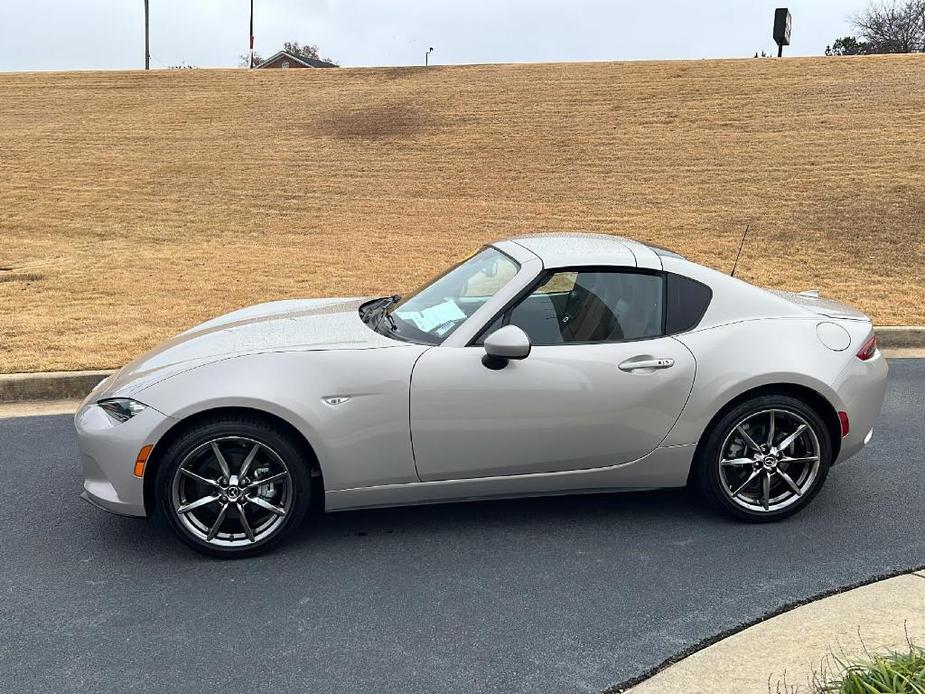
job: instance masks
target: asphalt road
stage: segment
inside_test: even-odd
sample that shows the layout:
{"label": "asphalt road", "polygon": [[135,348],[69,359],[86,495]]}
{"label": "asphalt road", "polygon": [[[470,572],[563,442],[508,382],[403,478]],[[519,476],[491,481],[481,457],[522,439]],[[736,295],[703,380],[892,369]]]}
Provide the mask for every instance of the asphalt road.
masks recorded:
{"label": "asphalt road", "polygon": [[748,526],[720,517],[683,491],[511,501],[337,514],[317,519],[296,540],[266,558],[224,563],[197,556],[173,539],[162,520],[128,520],[99,512],[78,499],[79,471],[69,416],[0,420],[0,691],[129,692],[273,691],[278,692],[592,692],[634,676],[691,645],[792,602],[889,572],[925,566],[925,360],[893,361],[887,403],[869,449],[833,471],[822,494],[799,516],[776,525]]}

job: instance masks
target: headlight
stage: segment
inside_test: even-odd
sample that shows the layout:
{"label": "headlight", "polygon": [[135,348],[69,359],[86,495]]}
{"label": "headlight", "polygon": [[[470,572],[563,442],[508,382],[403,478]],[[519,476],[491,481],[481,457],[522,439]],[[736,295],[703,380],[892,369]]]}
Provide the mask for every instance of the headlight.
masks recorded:
{"label": "headlight", "polygon": [[118,422],[124,422],[130,419],[144,410],[146,406],[134,400],[126,398],[113,398],[99,401],[97,404],[109,415]]}

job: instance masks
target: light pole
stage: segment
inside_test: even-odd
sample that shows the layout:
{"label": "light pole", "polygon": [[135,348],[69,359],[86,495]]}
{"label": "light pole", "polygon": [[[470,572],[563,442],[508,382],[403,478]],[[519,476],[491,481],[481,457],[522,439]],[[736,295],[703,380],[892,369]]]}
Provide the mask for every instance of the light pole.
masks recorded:
{"label": "light pole", "polygon": [[253,0],[250,0],[250,15],[249,38],[249,68],[254,68],[254,24],[253,26],[254,18],[254,5]]}
{"label": "light pole", "polygon": [[145,70],[149,70],[150,68],[149,34],[149,0],[144,0],[144,6],[145,38]]}
{"label": "light pole", "polygon": [[429,66],[429,55],[434,51],[434,47],[430,47],[428,51],[425,54],[425,66]]}

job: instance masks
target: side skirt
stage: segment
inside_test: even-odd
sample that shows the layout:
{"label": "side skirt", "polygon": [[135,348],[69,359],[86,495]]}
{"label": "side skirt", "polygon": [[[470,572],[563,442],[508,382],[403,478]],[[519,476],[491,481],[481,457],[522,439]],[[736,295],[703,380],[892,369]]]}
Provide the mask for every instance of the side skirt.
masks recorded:
{"label": "side skirt", "polygon": [[325,511],[336,511],[366,508],[458,502],[482,499],[589,493],[605,491],[636,490],[685,486],[695,450],[696,443],[658,448],[638,460],[609,467],[559,472],[395,484],[325,491]]}

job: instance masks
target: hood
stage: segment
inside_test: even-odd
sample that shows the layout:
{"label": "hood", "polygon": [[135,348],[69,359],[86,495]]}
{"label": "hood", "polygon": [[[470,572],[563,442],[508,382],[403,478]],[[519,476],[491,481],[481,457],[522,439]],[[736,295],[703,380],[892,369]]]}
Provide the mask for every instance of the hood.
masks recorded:
{"label": "hood", "polygon": [[131,395],[161,380],[199,366],[231,357],[262,352],[303,350],[362,349],[400,346],[404,344],[373,331],[359,319],[358,307],[368,299],[332,299],[286,300],[257,305],[235,311],[205,322],[170,339],[127,365],[104,381],[93,393],[94,398]]}

